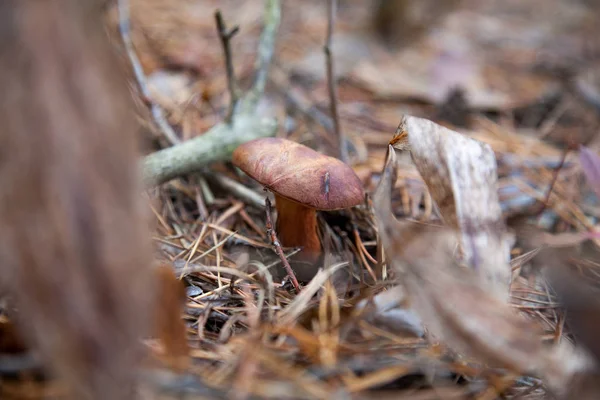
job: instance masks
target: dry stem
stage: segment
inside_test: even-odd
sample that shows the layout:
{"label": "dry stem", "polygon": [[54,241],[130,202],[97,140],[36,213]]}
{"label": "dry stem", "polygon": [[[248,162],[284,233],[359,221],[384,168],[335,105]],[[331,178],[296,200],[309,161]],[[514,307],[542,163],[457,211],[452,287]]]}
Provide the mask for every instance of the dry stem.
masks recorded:
{"label": "dry stem", "polygon": [[289,263],[283,251],[280,243],[276,235],[273,225],[272,221],[271,214],[272,209],[270,200],[267,195],[265,199],[266,215],[266,223],[267,233],[288,274],[296,291],[300,292],[301,289],[294,272]]}
{"label": "dry stem", "polygon": [[331,45],[337,0],[328,0],[328,20],[326,42],[324,47],[324,51],[326,59],[327,76],[330,101],[330,107],[332,116],[334,132],[339,141],[340,149],[340,159],[345,163],[349,163],[349,158],[346,139],[345,135],[341,129],[339,119],[337,104],[336,82],[335,78],[333,58],[331,52]]}
{"label": "dry stem", "polygon": [[148,88],[146,77],[140,62],[134,50],[130,32],[129,4],[128,0],[119,0],[118,4],[119,14],[119,28],[124,44],[130,62],[139,87],[146,102],[150,103],[151,112],[157,125],[165,137],[172,146],[181,142],[179,138],[164,116],[162,108],[152,100],[150,92]]}
{"label": "dry stem", "polygon": [[230,42],[234,35],[239,31],[238,25],[230,30],[227,30],[220,11],[216,11],[215,16],[219,36],[223,49],[225,61],[225,65],[227,74],[228,89],[230,94],[230,102],[227,116],[225,120],[230,125],[234,111],[239,99],[239,88],[238,88],[233,65],[233,58],[232,58]]}

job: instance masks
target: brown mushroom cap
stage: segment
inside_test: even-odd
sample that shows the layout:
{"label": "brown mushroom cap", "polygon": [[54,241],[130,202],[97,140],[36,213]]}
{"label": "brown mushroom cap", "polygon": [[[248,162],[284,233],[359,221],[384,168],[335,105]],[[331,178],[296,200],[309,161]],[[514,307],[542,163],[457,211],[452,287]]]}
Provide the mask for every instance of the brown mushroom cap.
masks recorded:
{"label": "brown mushroom cap", "polygon": [[351,167],[339,160],[319,153],[308,147],[289,140],[278,138],[261,138],[246,143],[238,147],[233,153],[233,163],[251,177],[277,194],[288,199],[319,210],[330,210],[348,208],[360,204],[364,199],[362,183]]}

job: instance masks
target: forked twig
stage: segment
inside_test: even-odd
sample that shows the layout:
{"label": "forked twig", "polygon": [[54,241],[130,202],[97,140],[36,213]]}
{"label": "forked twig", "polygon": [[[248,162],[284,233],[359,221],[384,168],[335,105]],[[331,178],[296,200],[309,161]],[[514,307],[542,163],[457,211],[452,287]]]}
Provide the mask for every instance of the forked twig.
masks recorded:
{"label": "forked twig", "polygon": [[272,207],[268,195],[265,199],[266,215],[266,225],[267,233],[289,276],[295,289],[299,293],[301,289],[296,277],[283,251],[280,243],[276,235],[275,229],[274,229],[271,216]]}
{"label": "forked twig", "polygon": [[239,27],[236,26],[230,30],[227,30],[220,11],[218,9],[215,13],[215,19],[220,40],[223,48],[227,78],[228,88],[230,96],[230,100],[228,112],[225,119],[228,124],[231,123],[234,111],[238,102],[240,96],[233,65],[233,60],[231,52],[231,40],[235,34],[239,31]]}
{"label": "forked twig", "polygon": [[150,106],[153,117],[157,125],[170,144],[173,145],[180,143],[181,141],[165,117],[162,108],[152,100],[151,94],[147,84],[147,80],[139,59],[134,51],[133,44],[130,33],[130,21],[129,4],[128,0],[118,0],[119,20],[119,28],[126,51],[139,87],[144,99]]}
{"label": "forked twig", "polygon": [[333,59],[331,51],[331,46],[335,16],[335,12],[337,7],[337,0],[328,0],[328,17],[326,41],[324,47],[324,51],[326,59],[327,76],[330,101],[331,116],[333,121],[333,127],[335,135],[339,139],[340,153],[340,159],[345,163],[349,163],[349,157],[346,138],[345,135],[340,126],[339,117],[337,106],[337,94]]}
{"label": "forked twig", "polygon": [[160,150],[145,157],[142,165],[144,181],[147,186],[157,185],[186,174],[198,171],[213,162],[226,160],[230,159],[232,151],[243,143],[261,137],[274,136],[278,127],[278,123],[276,119],[269,117],[263,117],[257,112],[257,106],[264,92],[269,67],[273,56],[277,33],[281,17],[281,5],[279,0],[265,0],[265,10],[264,27],[258,46],[256,66],[257,77],[253,87],[239,97],[237,105],[234,110],[230,123],[219,123],[203,134],[174,146]]}

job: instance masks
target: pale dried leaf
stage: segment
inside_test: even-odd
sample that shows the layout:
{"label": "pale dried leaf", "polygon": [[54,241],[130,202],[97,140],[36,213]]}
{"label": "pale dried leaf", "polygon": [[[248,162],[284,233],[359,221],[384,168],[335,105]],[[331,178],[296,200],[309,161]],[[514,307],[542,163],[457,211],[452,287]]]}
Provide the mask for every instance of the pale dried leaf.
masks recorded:
{"label": "pale dried leaf", "polygon": [[413,161],[426,184],[446,224],[450,227],[460,231],[462,248],[465,263],[478,272],[490,289],[496,291],[500,297],[507,298],[510,281],[510,243],[501,211],[497,190],[497,166],[495,156],[490,146],[427,120],[411,116],[404,116],[392,141],[396,148],[410,150]]}
{"label": "pale dried leaf", "polygon": [[440,228],[397,221],[391,212],[391,198],[390,193],[396,178],[396,165],[395,152],[390,145],[386,164],[379,185],[373,196],[373,205],[378,225],[378,230],[390,266],[396,269],[409,297],[411,307],[417,312],[432,335],[456,351],[492,365],[507,368],[516,373],[528,373],[541,376],[554,391],[563,392],[574,373],[583,369],[585,362],[567,345],[561,344],[555,347],[545,347],[540,340],[540,328],[524,318],[514,309],[480,284],[480,279],[473,271],[458,265],[454,260],[453,254],[456,238],[454,231],[448,228]]}

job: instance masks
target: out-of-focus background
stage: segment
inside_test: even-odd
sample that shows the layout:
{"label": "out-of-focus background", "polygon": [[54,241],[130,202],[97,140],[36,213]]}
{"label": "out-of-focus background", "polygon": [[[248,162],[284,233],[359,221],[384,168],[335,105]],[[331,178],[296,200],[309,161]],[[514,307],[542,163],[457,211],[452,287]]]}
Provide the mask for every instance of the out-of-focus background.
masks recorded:
{"label": "out-of-focus background", "polygon": [[[371,172],[380,171],[387,141],[404,113],[426,117],[444,125],[469,132],[491,144],[501,157],[506,152],[519,157],[546,156],[550,166],[560,158],[560,149],[566,143],[587,143],[592,141],[598,125],[597,109],[600,104],[596,76],[598,53],[596,17],[598,8],[593,1],[553,1],[535,2],[481,0],[443,1],[363,1],[341,0],[338,5],[332,43],[335,74],[338,84],[340,125],[353,144],[351,154],[353,167],[369,188]],[[262,1],[183,1],[133,0],[131,12],[132,36],[137,53],[146,72],[153,99],[165,109],[169,120],[185,139],[200,135],[222,119],[227,112],[228,96],[224,59],[214,20],[214,10],[220,9],[227,25],[241,28],[230,43],[234,69],[242,87],[248,87],[254,76],[254,62],[263,20]],[[278,117],[282,127],[276,135],[299,141],[335,156],[337,143],[332,137],[324,52],[327,24],[327,1],[283,1],[281,26],[278,30],[275,57],[269,76],[267,91],[260,105],[260,113]],[[411,180],[407,185],[420,186]]]}

